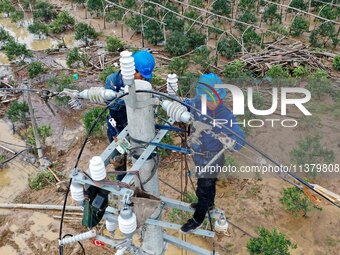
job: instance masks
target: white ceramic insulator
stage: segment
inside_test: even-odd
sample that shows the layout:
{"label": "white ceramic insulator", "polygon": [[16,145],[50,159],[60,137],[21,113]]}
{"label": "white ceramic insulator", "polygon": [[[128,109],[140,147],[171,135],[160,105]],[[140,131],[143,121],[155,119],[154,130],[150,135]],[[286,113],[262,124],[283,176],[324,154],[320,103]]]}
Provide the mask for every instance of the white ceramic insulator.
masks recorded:
{"label": "white ceramic insulator", "polygon": [[105,223],[106,229],[110,232],[116,231],[115,230],[117,226],[117,225],[116,223],[109,220],[106,220]]}
{"label": "white ceramic insulator", "polygon": [[91,102],[96,103],[103,103],[106,101],[110,101],[117,97],[117,93],[114,91],[110,89],[106,89],[102,87],[92,87],[89,89],[87,89],[79,93],[78,97],[85,99],[89,99]]}
{"label": "white ceramic insulator", "polygon": [[165,100],[162,104],[162,108],[166,111],[168,116],[173,119],[177,122],[182,122],[187,123],[190,121],[191,117],[191,116],[186,107],[177,102],[173,101]]}
{"label": "white ceramic insulator", "polygon": [[90,230],[90,231],[77,235],[70,237],[63,238],[62,240],[59,240],[59,245],[63,245],[83,240],[92,238],[96,236],[96,231],[94,230]]}
{"label": "white ceramic insulator", "polygon": [[220,219],[216,221],[215,222],[215,231],[220,232],[227,232],[228,230],[228,226],[229,226],[228,222],[225,217],[220,217]]}
{"label": "white ceramic insulator", "polygon": [[84,193],[83,186],[81,184],[75,183],[72,182],[71,186],[70,187],[71,195],[72,199],[76,201],[76,202],[80,202],[84,201],[85,197],[84,198]]}
{"label": "white ceramic insulator", "polygon": [[105,165],[101,157],[99,156],[95,156],[90,160],[89,165],[89,166],[91,177],[93,180],[98,181],[104,180],[106,177],[106,172]]}
{"label": "white ceramic insulator", "polygon": [[116,252],[115,255],[124,255],[124,254],[127,249],[127,247],[121,247],[123,248],[119,248]]}
{"label": "white ceramic insulator", "polygon": [[131,217],[127,219],[122,218],[120,214],[118,217],[118,223],[119,229],[123,234],[128,235],[132,234],[137,228],[137,221],[136,216],[133,212],[131,216]]}
{"label": "white ceramic insulator", "polygon": [[[132,57],[132,53],[128,51],[124,51],[120,53],[120,62],[121,72],[123,80],[129,81],[133,81],[134,80],[135,68],[134,58]],[[128,83],[127,85],[129,85]]]}
{"label": "white ceramic insulator", "polygon": [[176,74],[168,74],[167,83],[167,93],[172,96],[176,96],[177,95],[178,87],[178,79]]}

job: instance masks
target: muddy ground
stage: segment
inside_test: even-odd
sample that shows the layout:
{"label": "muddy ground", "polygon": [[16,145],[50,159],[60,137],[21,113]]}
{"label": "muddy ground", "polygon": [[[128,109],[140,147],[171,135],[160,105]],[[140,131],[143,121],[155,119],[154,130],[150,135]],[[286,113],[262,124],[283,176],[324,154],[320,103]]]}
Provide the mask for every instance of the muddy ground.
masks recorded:
{"label": "muddy ground", "polygon": [[[216,201],[216,206],[225,211],[231,223],[237,225],[230,227],[230,236],[218,235],[216,239],[216,250],[221,254],[247,254],[246,243],[250,237],[239,229],[255,236],[254,228],[259,225],[268,228],[277,228],[288,236],[290,240],[299,247],[291,253],[297,255],[337,255],[340,247],[340,218],[339,209],[324,202],[322,204],[322,211],[312,210],[308,217],[294,216],[284,210],[279,201],[280,191],[290,185],[277,178],[266,178],[262,180],[225,179],[219,180]],[[57,245],[59,222],[54,216],[60,216],[60,212],[9,210],[0,209],[0,254],[13,255],[42,254],[58,254]],[[314,102],[312,113],[321,119],[320,124],[306,129],[269,128],[253,129],[247,139],[281,162],[290,162],[289,153],[299,139],[309,133],[320,133],[322,137],[322,144],[336,153],[336,163],[340,163],[340,119],[329,108],[325,111],[323,106],[332,103],[327,98],[320,102]],[[52,103],[56,116],[54,116],[38,97],[32,96],[38,124],[50,124],[54,135],[47,140],[48,155],[51,160],[60,162],[58,169],[63,172],[66,181],[80,148],[80,143],[84,135],[84,129],[80,121],[82,112],[75,112]],[[18,158],[7,165],[7,168],[0,170],[0,202],[62,204],[64,195],[63,188],[51,186],[39,191],[33,191],[28,186],[28,176],[37,171],[33,165]],[[159,171],[160,178],[179,189],[181,171],[180,166],[180,157],[172,155],[162,161]],[[108,144],[107,140],[104,136],[102,139],[93,139],[88,143],[79,166],[86,170],[89,157],[100,154]],[[34,55],[54,70],[65,62],[65,54],[61,53],[51,57],[37,51]],[[0,139],[26,145],[19,137],[11,135],[11,127],[7,120],[0,122]],[[196,244],[207,249],[212,249],[211,240],[172,232],[173,235]],[[99,85],[98,75],[94,73],[89,75],[81,75],[76,87],[83,88]],[[109,24],[107,30],[102,30],[102,20],[90,18],[85,20],[107,34],[120,35],[120,26]],[[75,234],[87,230],[80,226],[80,220],[66,221],[63,233]],[[83,242],[87,254],[114,254],[113,250],[95,247],[89,240]],[[340,181],[336,179],[328,179],[319,184],[337,193],[340,193]],[[54,42],[51,38],[41,42],[29,41],[32,49],[48,49]],[[124,37],[131,45],[140,46],[140,39],[137,35],[131,39],[132,32],[124,28]],[[169,197],[179,199],[180,195],[166,185],[161,184],[161,193]],[[76,243],[66,248],[64,254],[83,254]],[[84,18],[84,10],[80,8],[74,9],[68,5],[64,7],[80,19]],[[166,254],[189,254],[170,245]],[[22,40],[29,36],[23,30],[12,28],[17,32],[16,36]],[[75,43],[70,34],[66,38],[70,46]],[[6,60],[0,52],[0,62],[7,65]],[[239,155],[234,155],[242,165],[244,159]],[[250,156],[249,151],[243,149],[241,152]],[[188,191],[194,192],[189,184]],[[8,66],[1,69],[7,72]],[[67,216],[79,218],[79,216],[69,215]],[[72,204],[70,197],[68,204]]]}

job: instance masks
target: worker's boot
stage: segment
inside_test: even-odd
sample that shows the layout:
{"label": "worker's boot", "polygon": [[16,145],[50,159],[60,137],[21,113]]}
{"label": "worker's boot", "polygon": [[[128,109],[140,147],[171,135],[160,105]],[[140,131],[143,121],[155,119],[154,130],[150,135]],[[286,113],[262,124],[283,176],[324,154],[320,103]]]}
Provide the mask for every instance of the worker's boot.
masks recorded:
{"label": "worker's boot", "polygon": [[[198,205],[198,203],[191,203],[190,206],[191,208],[196,209]],[[214,209],[214,205],[211,205],[209,208],[209,210],[213,210]]]}
{"label": "worker's boot", "polygon": [[181,230],[182,233],[188,233],[193,231],[199,228],[202,224],[203,223],[199,223],[195,221],[195,219],[191,218],[193,219],[190,219],[182,226],[180,230]]}

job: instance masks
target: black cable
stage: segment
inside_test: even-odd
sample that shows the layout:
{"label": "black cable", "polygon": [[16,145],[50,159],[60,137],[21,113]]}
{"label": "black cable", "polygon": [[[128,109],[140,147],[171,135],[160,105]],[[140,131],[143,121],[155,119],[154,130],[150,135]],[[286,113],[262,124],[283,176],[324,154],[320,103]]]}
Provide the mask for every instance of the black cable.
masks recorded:
{"label": "black cable", "polygon": [[[210,211],[208,208],[208,216],[210,227],[212,232],[214,232],[214,228],[212,222],[211,213],[210,215]],[[213,237],[212,241],[213,249],[213,255],[215,255],[215,242]]]}
{"label": "black cable", "polygon": [[27,148],[15,154],[11,157],[1,162],[0,163],[0,167],[5,164],[14,159],[21,154],[26,151],[31,149],[31,147],[30,147],[28,148]]}
{"label": "black cable", "polygon": [[[80,241],[77,241],[81,248],[83,253],[83,255],[86,255],[84,246],[82,244]],[[62,237],[64,238],[68,236],[73,237],[73,235],[71,234],[66,234]]]}
{"label": "black cable", "polygon": [[[113,104],[119,99],[129,94],[125,93],[111,101],[101,112],[93,123],[89,131],[88,132],[86,137],[82,145],[75,164],[74,169],[77,169],[81,156],[88,140],[95,127],[96,126],[103,115],[109,108],[112,104]],[[70,178],[64,200],[61,218],[60,222],[59,235],[59,240],[61,240],[62,234],[62,230],[64,218],[65,211],[66,207],[67,199],[72,181],[72,178]],[[63,255],[63,247],[59,245],[59,255]],[[88,174],[84,172],[87,176],[91,179],[91,178]]]}

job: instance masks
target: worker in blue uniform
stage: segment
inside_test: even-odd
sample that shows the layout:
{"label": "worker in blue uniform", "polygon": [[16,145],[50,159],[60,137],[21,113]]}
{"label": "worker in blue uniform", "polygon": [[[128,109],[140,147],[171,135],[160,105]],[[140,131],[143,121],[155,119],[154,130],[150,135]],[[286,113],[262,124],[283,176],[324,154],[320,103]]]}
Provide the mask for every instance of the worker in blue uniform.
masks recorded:
{"label": "worker in blue uniform", "polygon": [[[109,114],[106,120],[108,128],[107,133],[109,141],[112,142],[117,135],[126,127],[127,123],[127,119],[126,108],[125,103],[123,99],[119,99],[109,107]],[[137,81],[139,79],[149,81],[152,79],[152,73],[154,69],[155,65],[155,60],[153,56],[150,52],[145,50],[141,50],[133,54],[132,57],[134,58],[135,66],[136,71],[134,77]],[[105,84],[105,88],[113,90],[119,92],[125,86],[123,81],[121,72],[120,71],[113,73],[106,78]],[[117,171],[126,171],[126,164],[124,163],[120,168],[116,168]],[[122,180],[124,174],[116,176],[118,180]]]}
{"label": "worker in blue uniform", "polygon": [[[201,109],[201,95],[207,94],[207,115],[215,119],[219,119],[228,120],[227,128],[235,132],[238,136],[223,128],[218,126],[213,126],[210,120],[205,115],[195,112],[193,113],[195,121],[212,126],[210,132],[202,131],[199,137],[199,141],[196,140],[191,142],[191,149],[193,152],[193,160],[196,166],[201,168],[210,163],[215,166],[219,166],[223,167],[224,163],[224,156],[223,152],[214,162],[210,162],[224,147],[221,141],[223,136],[233,142],[233,150],[240,150],[244,144],[245,134],[238,124],[234,124],[237,122],[235,117],[230,110],[221,102],[227,95],[227,90],[222,88],[214,89],[214,84],[223,84],[222,80],[215,74],[210,73],[201,75],[196,88],[196,98],[186,102],[198,109]],[[181,228],[182,232],[187,233],[200,227],[204,220],[207,212],[214,207],[214,202],[216,191],[217,172],[196,172],[198,179],[196,193],[198,199],[198,203],[192,203],[191,206],[195,211],[193,217],[186,222]],[[217,139],[216,135],[222,137]]]}

